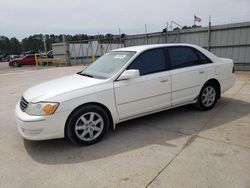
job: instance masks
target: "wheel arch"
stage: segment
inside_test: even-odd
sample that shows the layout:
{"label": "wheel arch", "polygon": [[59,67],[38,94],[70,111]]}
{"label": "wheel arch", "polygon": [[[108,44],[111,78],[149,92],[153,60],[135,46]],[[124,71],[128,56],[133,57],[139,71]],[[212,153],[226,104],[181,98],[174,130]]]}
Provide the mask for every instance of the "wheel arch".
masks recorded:
{"label": "wheel arch", "polygon": [[208,80],[207,80],[205,84],[204,85],[208,83],[212,83],[216,85],[218,94],[218,99],[220,99],[221,95],[221,87],[220,83],[217,79],[213,78]]}
{"label": "wheel arch", "polygon": [[109,128],[115,129],[115,124],[111,113],[109,109],[104,105],[100,103],[96,102],[90,102],[82,104],[77,107],[71,112],[67,118],[66,123],[65,121],[64,131],[64,135],[66,135],[66,127],[70,118],[77,109],[78,111],[78,109],[88,105],[94,105],[99,107],[103,109],[107,113],[109,120],[110,123]]}

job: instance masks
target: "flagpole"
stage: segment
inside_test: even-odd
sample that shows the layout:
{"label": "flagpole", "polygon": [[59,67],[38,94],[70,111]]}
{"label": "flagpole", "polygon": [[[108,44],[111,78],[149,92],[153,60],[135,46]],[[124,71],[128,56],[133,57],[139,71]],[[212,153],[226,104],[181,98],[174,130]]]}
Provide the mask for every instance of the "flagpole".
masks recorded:
{"label": "flagpole", "polygon": [[193,24],[195,27],[195,13],[193,18],[194,20],[194,24]]}

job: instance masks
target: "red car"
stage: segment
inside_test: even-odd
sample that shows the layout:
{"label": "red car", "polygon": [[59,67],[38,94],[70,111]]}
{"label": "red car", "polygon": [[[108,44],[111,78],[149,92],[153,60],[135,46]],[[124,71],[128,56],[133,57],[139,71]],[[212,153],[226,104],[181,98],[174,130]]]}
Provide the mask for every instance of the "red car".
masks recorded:
{"label": "red car", "polygon": [[35,62],[35,55],[33,54],[31,55],[27,55],[21,58],[14,59],[10,61],[9,62],[9,66],[14,67],[19,67],[23,65],[33,65],[37,64]]}

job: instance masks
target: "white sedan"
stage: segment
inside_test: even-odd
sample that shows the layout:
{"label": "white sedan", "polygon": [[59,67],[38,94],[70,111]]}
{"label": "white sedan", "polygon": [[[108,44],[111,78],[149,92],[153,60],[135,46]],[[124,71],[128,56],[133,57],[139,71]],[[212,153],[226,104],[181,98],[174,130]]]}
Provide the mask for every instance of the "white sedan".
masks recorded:
{"label": "white sedan", "polygon": [[153,45],[137,46],[114,50],[104,55],[95,61],[95,62],[79,73],[36,85],[24,92],[20,102],[16,106],[15,112],[18,130],[23,137],[30,140],[41,140],[68,137],[72,142],[79,144],[91,144],[101,140],[109,128],[115,128],[118,123],[131,119],[187,104],[194,104],[202,110],[209,110],[213,108],[223,92],[232,87],[235,81],[233,60],[229,59],[219,58],[206,50],[198,46],[189,44],[163,44],[159,45]]}

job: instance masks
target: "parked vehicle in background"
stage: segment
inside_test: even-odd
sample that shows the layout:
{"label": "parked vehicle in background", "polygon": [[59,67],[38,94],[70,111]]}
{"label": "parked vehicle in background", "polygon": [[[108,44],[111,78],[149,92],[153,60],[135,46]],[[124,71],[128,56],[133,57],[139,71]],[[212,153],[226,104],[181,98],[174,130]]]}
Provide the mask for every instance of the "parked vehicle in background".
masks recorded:
{"label": "parked vehicle in background", "polygon": [[53,58],[53,50],[51,50],[47,52],[47,57],[49,58]]}
{"label": "parked vehicle in background", "polygon": [[77,74],[57,79],[34,86],[24,92],[22,97],[16,106],[15,113],[19,132],[25,138],[31,140],[42,140],[66,137],[76,144],[91,144],[101,140],[110,127],[114,129],[118,123],[138,117],[172,108],[188,104],[195,104],[200,109],[205,111],[213,108],[223,92],[234,86],[235,77],[233,60],[229,59],[219,58],[206,50],[196,45],[184,44],[163,44],[161,45],[154,45],[138,46],[114,50],[106,54],[99,58],[85,69]]}
{"label": "parked vehicle in background", "polygon": [[0,55],[0,62],[8,62],[10,60],[10,56],[6,54],[2,54],[4,55]]}
{"label": "parked vehicle in background", "polygon": [[30,55],[26,55],[22,57],[10,60],[9,62],[9,66],[12,67],[21,67],[23,65],[35,65],[35,55],[33,54],[28,54]]}
{"label": "parked vehicle in background", "polygon": [[10,55],[10,60],[13,60],[19,58],[21,57],[18,55]]}
{"label": "parked vehicle in background", "polygon": [[0,54],[0,62],[3,62],[3,60],[1,60],[7,56],[6,54],[2,54],[1,56]]}

